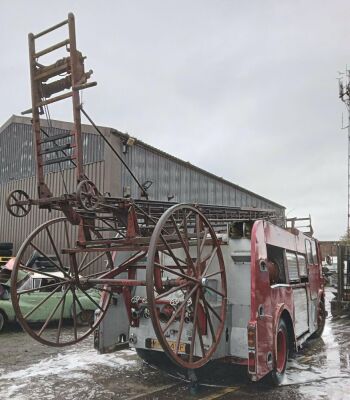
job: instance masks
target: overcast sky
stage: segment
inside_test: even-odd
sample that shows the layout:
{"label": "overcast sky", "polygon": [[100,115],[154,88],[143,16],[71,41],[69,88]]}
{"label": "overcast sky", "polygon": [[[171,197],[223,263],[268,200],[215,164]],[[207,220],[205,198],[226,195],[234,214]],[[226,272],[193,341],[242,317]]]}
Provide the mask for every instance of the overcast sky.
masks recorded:
{"label": "overcast sky", "polygon": [[[338,239],[347,229],[347,134],[341,127],[341,114],[346,110],[338,98],[337,76],[350,62],[350,1],[277,1],[224,1],[167,1],[47,1],[2,1],[0,17],[1,86],[0,123],[30,107],[27,32],[37,32],[66,18],[68,11],[75,12],[78,48],[87,56],[86,66],[93,69],[98,86],[85,91],[83,99],[86,109],[98,124],[113,127],[266,197],[287,207],[288,216],[305,216],[311,213],[316,237],[325,240]],[[71,120],[70,109],[51,107],[52,118]]]}

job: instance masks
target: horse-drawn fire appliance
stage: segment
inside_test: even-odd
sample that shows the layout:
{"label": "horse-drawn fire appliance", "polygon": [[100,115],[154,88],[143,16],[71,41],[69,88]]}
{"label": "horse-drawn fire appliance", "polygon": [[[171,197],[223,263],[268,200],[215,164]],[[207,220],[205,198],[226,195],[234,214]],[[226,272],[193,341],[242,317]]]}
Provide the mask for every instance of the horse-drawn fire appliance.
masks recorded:
{"label": "horse-drawn fire appliance", "polygon": [[[64,346],[79,342],[95,331],[95,346],[102,351],[121,348],[127,344],[135,348],[140,356],[147,360],[152,354],[165,355],[178,366],[190,370],[204,366],[209,360],[220,360],[245,365],[252,380],[257,380],[269,374],[274,383],[279,383],[284,375],[289,350],[296,349],[310,336],[322,334],[325,319],[323,283],[317,240],[293,227],[286,228],[286,221],[273,210],[197,204],[182,204],[149,200],[147,184],[141,184],[129,169],[125,166],[136,181],[141,193],[140,199],[113,197],[100,193],[97,182],[91,182],[84,172],[81,114],[85,116],[98,132],[103,136],[81,105],[80,92],[96,84],[89,81],[92,71],[85,72],[83,55],[76,48],[74,16],[70,13],[67,20],[38,34],[29,36],[32,106],[26,113],[31,113],[35,145],[38,198],[32,199],[22,189],[10,193],[7,202],[8,212],[17,217],[25,217],[33,206],[62,212],[62,216],[48,221],[35,229],[25,241],[18,252],[12,274],[12,301],[18,320],[26,332],[41,343],[53,346]],[[74,129],[66,134],[53,134],[42,127],[40,115],[48,112],[48,105],[67,98],[72,98]],[[72,164],[76,172],[76,191],[54,197],[45,179],[45,166],[68,162]],[[24,272],[31,274],[38,271],[29,264],[33,251],[50,262],[50,269],[39,272],[48,279],[45,286],[23,290],[19,282]],[[42,50],[36,50],[36,40],[66,25],[69,29],[69,38]],[[45,321],[34,326],[31,322],[53,293],[63,293]],[[36,291],[44,292],[42,301],[29,309],[21,307],[21,295]],[[67,50],[68,56],[48,65],[41,59],[62,48]],[[91,321],[82,302],[83,295],[96,305],[95,318]],[[63,324],[68,296],[73,299],[70,311],[73,323]],[[91,290],[100,292],[99,303],[91,294]],[[91,268],[98,264],[98,272]],[[116,155],[124,163],[119,154],[113,149]],[[112,146],[104,136],[107,145]]]}

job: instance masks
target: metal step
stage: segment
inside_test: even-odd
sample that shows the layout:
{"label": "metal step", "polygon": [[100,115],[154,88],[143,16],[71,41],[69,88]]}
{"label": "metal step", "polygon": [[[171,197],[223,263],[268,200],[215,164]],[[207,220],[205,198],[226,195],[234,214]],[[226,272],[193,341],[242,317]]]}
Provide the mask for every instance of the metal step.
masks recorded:
{"label": "metal step", "polygon": [[70,143],[66,143],[68,144],[60,145],[62,146],[55,145],[52,147],[44,149],[39,152],[39,155],[43,155],[47,154],[56,153],[61,151],[68,150],[73,148]]}
{"label": "metal step", "polygon": [[59,134],[45,138],[40,141],[40,144],[47,143],[62,139],[69,137],[73,137],[72,136],[71,132],[67,133],[65,133]]}
{"label": "metal step", "polygon": [[43,161],[42,164],[43,166],[48,165],[56,164],[64,162],[69,161],[73,162],[73,159],[76,157],[65,156],[67,157],[60,157]]}

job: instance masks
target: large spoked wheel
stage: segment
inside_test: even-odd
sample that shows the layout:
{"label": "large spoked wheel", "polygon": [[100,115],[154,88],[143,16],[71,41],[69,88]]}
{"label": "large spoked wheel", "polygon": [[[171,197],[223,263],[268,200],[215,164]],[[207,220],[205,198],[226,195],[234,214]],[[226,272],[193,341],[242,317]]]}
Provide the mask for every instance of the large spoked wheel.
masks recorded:
{"label": "large spoked wheel", "polygon": [[210,360],[218,345],[224,328],[226,312],[227,298],[225,267],[219,241],[215,232],[205,216],[196,208],[189,205],[179,204],[168,209],[159,220],[152,235],[149,248],[146,278],[147,284],[147,297],[153,326],[159,343],[151,339],[151,347],[156,349],[159,344],[171,360],[181,367],[192,369],[201,367]]}
{"label": "large spoked wheel", "polygon": [[[111,294],[107,287],[99,285],[92,286],[88,281],[89,278],[97,278],[112,268],[113,262],[110,252],[88,252],[74,247],[77,235],[78,227],[70,224],[64,216],[44,223],[31,233],[18,252],[11,276],[11,298],[18,322],[28,334],[41,343],[58,347],[77,343],[92,333],[102,320],[109,306]],[[97,311],[95,320],[90,316]]]}

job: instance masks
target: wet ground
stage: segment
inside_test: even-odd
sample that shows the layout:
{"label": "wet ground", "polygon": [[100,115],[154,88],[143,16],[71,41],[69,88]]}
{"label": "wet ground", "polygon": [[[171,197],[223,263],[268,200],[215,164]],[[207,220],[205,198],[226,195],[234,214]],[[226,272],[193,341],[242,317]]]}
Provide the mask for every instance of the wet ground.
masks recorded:
{"label": "wet ground", "polygon": [[[42,400],[135,399],[146,400],[181,399],[185,400],[244,399],[315,399],[350,400],[350,316],[336,319],[329,316],[322,339],[310,341],[298,354],[289,360],[287,376],[282,386],[278,388],[270,388],[262,384],[252,384],[247,381],[242,370],[225,365],[221,370],[216,365],[203,372],[200,378],[202,383],[197,394],[191,394],[184,377],[175,376],[174,370],[169,375],[151,367],[140,360],[134,351],[126,350],[112,354],[98,355],[93,348],[92,337],[73,347],[60,349],[44,346],[34,341],[17,327],[13,327],[0,335],[0,399]],[[332,295],[328,292],[328,300]]]}

